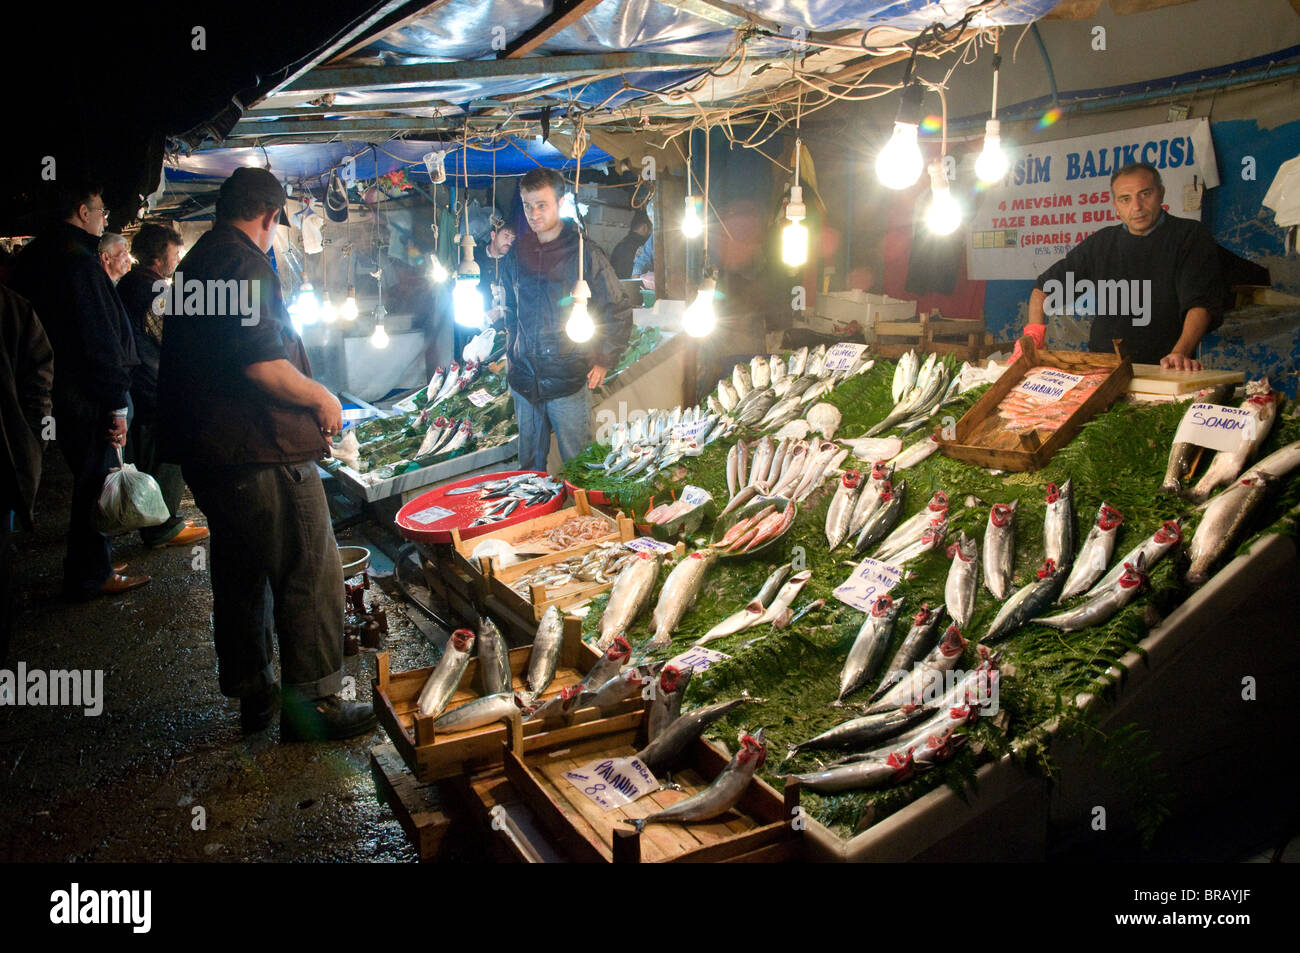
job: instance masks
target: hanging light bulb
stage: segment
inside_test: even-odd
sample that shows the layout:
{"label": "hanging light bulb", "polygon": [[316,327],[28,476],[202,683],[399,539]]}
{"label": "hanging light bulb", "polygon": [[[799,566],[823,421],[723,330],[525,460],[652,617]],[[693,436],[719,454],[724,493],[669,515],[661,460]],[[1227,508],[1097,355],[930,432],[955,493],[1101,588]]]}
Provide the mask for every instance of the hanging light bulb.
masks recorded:
{"label": "hanging light bulb", "polygon": [[356,319],[359,312],[355,296],[355,291],[353,287],[349,285],[346,300],[339,310],[339,316],[346,322],[350,322]]}
{"label": "hanging light bulb", "polygon": [[471,235],[467,233],[457,239],[461,249],[461,253],[453,295],[453,310],[455,322],[460,325],[480,330],[484,327],[485,319],[482,294],[479,289],[480,269],[474,257],[475,242]]}
{"label": "hanging light bulb", "polygon": [[682,234],[687,238],[697,238],[703,233],[703,223],[700,213],[700,202],[698,197],[687,195],[685,202],[684,214],[681,225]]}
{"label": "hanging light bulb", "polygon": [[389,337],[386,331],[383,323],[386,316],[386,309],[381,302],[375,309],[374,314],[375,326],[370,341],[371,345],[378,349],[382,349],[387,347],[389,343]]}
{"label": "hanging light bulb", "polygon": [[335,306],[327,291],[321,305],[319,314],[322,322],[326,324],[332,324],[339,319],[339,309]]}
{"label": "hanging light bulb", "polygon": [[1008,160],[1001,147],[1000,134],[1000,122],[994,118],[986,121],[986,133],[983,148],[975,163],[975,172],[980,181],[989,184],[1001,181],[1006,176],[1008,169]]}
{"label": "hanging light bulb", "polygon": [[312,285],[309,280],[302,285],[294,304],[290,310],[292,314],[303,327],[316,324],[320,317],[320,307]]}
{"label": "hanging light bulb", "polygon": [[785,264],[795,266],[804,264],[807,259],[808,233],[806,227],[802,223],[806,215],[806,207],[803,202],[802,189],[798,184],[791,187],[791,196],[786,208],[788,223],[783,229],[782,240],[782,259]]}
{"label": "hanging light bulb", "polygon": [[714,311],[714,301],[716,290],[716,281],[711,277],[705,277],[700,284],[695,299],[682,315],[683,330],[692,337],[704,337],[712,332],[716,324],[716,317]]}
{"label": "hanging light bulb", "polygon": [[436,255],[431,255],[430,277],[436,283],[443,283],[448,279],[449,275],[447,270]]}
{"label": "hanging light bulb", "polygon": [[565,330],[568,337],[576,343],[584,343],[590,340],[595,332],[594,324],[588,312],[588,304],[591,294],[588,284],[584,279],[579,279],[575,284],[572,294],[574,302],[570,316],[566,323]]}
{"label": "hanging light bulb", "polygon": [[891,189],[899,190],[907,188],[914,184],[920,176],[924,165],[917,139],[924,90],[919,84],[913,83],[905,87],[891,138],[877,158],[876,165],[877,175],[882,184]]}
{"label": "hanging light bulb", "polygon": [[940,235],[949,235],[961,224],[962,216],[960,207],[951,193],[943,161],[936,161],[930,165],[929,171],[931,180],[932,199],[926,214],[926,224],[931,231]]}

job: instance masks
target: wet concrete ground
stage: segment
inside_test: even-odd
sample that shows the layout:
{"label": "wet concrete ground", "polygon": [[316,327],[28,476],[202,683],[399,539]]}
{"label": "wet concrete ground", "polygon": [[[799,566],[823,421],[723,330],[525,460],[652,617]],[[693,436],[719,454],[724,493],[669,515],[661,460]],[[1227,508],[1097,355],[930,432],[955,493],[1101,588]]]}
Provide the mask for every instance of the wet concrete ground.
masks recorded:
{"label": "wet concrete ground", "polygon": [[[14,639],[3,668],[104,670],[103,713],[94,718],[68,707],[0,707],[0,861],[413,861],[416,856],[388,807],[378,804],[368,765],[368,748],[388,741],[382,729],[349,742],[279,745],[278,720],[269,731],[244,738],[238,725],[238,702],[219,695],[210,622],[212,600],[207,571],[194,568],[191,550],[143,548],[136,533],[114,539],[114,561],[129,561],[129,572],[151,574],[152,583],[130,593],[75,605],[60,598],[61,574],[71,477],[56,450],[50,449],[39,501],[37,533],[18,535]],[[395,672],[432,663],[437,654],[395,604],[374,586],[367,598],[386,606],[391,629],[387,641]],[[370,700],[373,652],[345,659],[359,699]],[[184,517],[204,522],[188,495],[183,502]]]}

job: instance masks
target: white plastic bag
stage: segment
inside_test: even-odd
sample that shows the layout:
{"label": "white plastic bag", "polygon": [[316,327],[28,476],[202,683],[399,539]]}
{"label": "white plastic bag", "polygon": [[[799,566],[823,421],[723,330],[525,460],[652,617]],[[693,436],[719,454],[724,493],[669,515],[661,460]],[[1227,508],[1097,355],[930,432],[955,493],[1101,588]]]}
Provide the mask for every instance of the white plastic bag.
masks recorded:
{"label": "white plastic bag", "polygon": [[96,508],[95,528],[106,535],[115,535],[162,524],[171,517],[157,482],[149,475],[141,472],[133,465],[125,464],[122,459],[122,449],[118,447],[119,466],[109,472],[105,479]]}

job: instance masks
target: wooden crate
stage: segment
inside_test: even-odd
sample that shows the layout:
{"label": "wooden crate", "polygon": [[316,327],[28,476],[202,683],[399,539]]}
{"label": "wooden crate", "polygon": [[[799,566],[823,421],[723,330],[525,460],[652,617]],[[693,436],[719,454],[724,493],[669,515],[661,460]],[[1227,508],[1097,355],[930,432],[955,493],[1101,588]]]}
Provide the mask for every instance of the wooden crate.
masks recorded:
{"label": "wooden crate", "polygon": [[391,743],[370,748],[370,767],[380,802],[387,804],[402,827],[421,861],[433,860],[437,855],[452,825],[452,820],[444,810],[436,785],[418,781],[406,768],[395,747]]}
{"label": "wooden crate", "polygon": [[578,862],[703,862],[789,859],[799,854],[802,840],[792,821],[798,815],[797,785],[788,784],[785,797],[756,777],[734,810],[709,823],[651,824],[639,835],[620,819],[645,817],[706,787],[725,768],[730,756],[721,748],[700,738],[689,748],[673,778],[683,791],[651,793],[620,809],[601,811],[562,775],[599,758],[632,756],[638,750],[639,726],[632,726],[573,744],[548,742],[532,746],[512,734],[511,748],[505,752],[504,772],[515,792],[554,839],[554,846]]}
{"label": "wooden crate", "polygon": [[963,361],[978,361],[988,354],[991,348],[983,319],[964,320],[942,319],[934,312],[910,321],[878,321],[875,326],[875,342],[871,351],[887,359],[896,359],[911,350],[926,353],[950,354]]}
{"label": "wooden crate", "polygon": [[[954,440],[940,440],[940,448],[947,456],[984,468],[1020,472],[1041,469],[1060,448],[1069,443],[1087,421],[1110,406],[1124,391],[1132,377],[1132,365],[1123,353],[1122,342],[1115,341],[1116,355],[1106,355],[1086,352],[1037,350],[1031,338],[1021,339],[1022,354],[958,422]],[[1020,383],[1031,367],[1049,366],[1073,373],[1088,373],[1107,369],[1109,375],[1098,389],[1055,431],[1041,433],[1037,430],[1017,435],[1003,430],[996,411],[1001,400]]]}
{"label": "wooden crate", "polygon": [[[452,541],[449,550],[452,564],[461,572],[471,577],[482,578],[487,575],[469,558],[476,546],[488,539],[500,539],[513,544],[532,533],[559,525],[574,516],[605,516],[592,507],[584,490],[576,489],[574,493],[574,506],[561,509],[551,513],[466,540],[462,539],[459,530],[455,528],[451,529]],[[610,523],[610,532],[604,539],[619,539],[618,517],[606,517]]]}
{"label": "wooden crate", "polygon": [[503,568],[494,559],[488,573],[488,585],[495,600],[519,617],[539,621],[552,605],[562,609],[590,599],[612,588],[613,580],[604,583],[577,581],[561,587],[549,588],[543,585],[531,585],[529,597],[523,597],[510,586],[523,576],[544,566],[586,554],[604,543],[615,541],[628,542],[636,536],[633,522],[620,514],[617,518],[618,532],[612,536]]}
{"label": "wooden crate", "polygon": [[[390,672],[388,652],[377,654],[378,677],[373,680],[376,715],[397,750],[418,781],[427,782],[500,763],[507,730],[504,722],[459,732],[434,733],[432,717],[418,715],[416,708],[418,696],[434,667],[428,667],[395,674]],[[609,716],[592,707],[573,713],[565,725],[544,730],[542,722],[528,722],[523,725],[524,751],[551,740],[561,744],[638,724],[645,702],[639,697],[624,702]],[[557,695],[565,687],[579,682],[602,655],[581,640],[581,624],[575,619],[566,619],[560,658],[553,681],[541,697],[543,701]],[[447,712],[484,694],[478,658],[474,656],[448,706]],[[521,691],[532,649],[531,645],[510,650],[509,656],[515,689]]]}

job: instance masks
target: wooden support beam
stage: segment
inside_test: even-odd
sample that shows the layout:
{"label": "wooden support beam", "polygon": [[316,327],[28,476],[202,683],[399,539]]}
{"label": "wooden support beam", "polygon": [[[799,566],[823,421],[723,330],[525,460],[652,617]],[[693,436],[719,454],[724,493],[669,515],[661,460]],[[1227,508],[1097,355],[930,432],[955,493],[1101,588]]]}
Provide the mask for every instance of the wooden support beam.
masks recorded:
{"label": "wooden support beam", "polygon": [[553,36],[562,31],[599,5],[604,0],[556,0],[551,13],[536,24],[499,54],[499,58],[512,59],[526,56]]}

